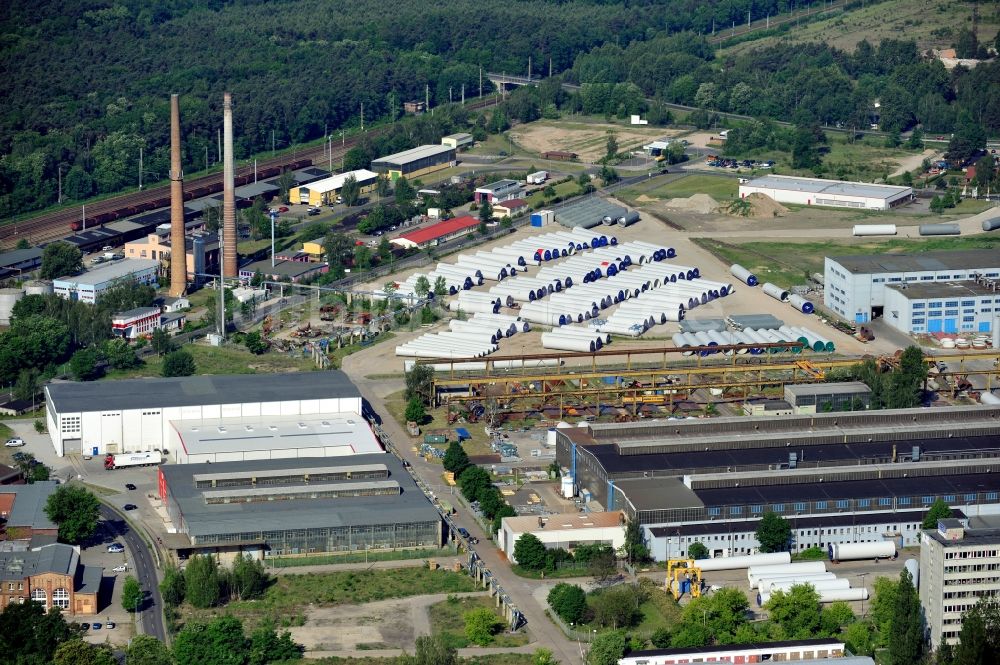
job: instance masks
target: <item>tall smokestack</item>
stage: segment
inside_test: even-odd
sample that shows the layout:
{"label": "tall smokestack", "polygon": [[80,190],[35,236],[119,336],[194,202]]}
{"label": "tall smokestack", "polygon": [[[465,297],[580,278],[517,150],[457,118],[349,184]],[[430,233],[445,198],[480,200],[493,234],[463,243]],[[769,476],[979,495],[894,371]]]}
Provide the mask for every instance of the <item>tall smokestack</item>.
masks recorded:
{"label": "tall smokestack", "polygon": [[236,278],[238,273],[236,213],[234,186],[233,135],[232,126],[232,102],[231,93],[225,92],[224,97],[224,188],[222,229],[223,251],[223,276],[230,278]]}
{"label": "tall smokestack", "polygon": [[170,297],[182,297],[186,290],[186,264],[183,177],[181,162],[181,146],[179,100],[178,95],[174,94],[171,97],[171,165],[170,170],[171,212],[171,226]]}

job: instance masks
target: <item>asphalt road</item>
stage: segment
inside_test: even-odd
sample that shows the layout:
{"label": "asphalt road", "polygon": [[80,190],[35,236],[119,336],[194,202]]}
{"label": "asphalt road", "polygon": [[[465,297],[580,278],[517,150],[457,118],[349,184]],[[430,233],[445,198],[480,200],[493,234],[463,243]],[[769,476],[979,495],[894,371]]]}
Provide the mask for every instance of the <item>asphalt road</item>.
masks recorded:
{"label": "asphalt road", "polygon": [[131,560],[132,573],[137,579],[146,595],[141,610],[136,614],[137,625],[140,633],[152,636],[166,643],[166,633],[163,620],[162,603],[158,586],[158,578],[152,556],[146,542],[121,516],[118,512],[105,505],[101,505],[100,512],[113,534],[121,537],[125,544]]}

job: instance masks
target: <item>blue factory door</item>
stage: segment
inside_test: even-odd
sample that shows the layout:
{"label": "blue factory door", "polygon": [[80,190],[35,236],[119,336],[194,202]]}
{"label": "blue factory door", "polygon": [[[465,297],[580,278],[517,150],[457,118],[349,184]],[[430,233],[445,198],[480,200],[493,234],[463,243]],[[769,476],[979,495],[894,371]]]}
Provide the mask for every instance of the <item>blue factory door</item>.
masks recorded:
{"label": "blue factory door", "polygon": [[860,313],[856,313],[856,323],[864,323],[868,322],[868,314],[859,312]]}
{"label": "blue factory door", "polygon": [[96,447],[92,447],[92,455],[94,456],[98,456],[99,454],[99,448],[95,446]]}
{"label": "blue factory door", "polygon": [[980,322],[979,325],[978,331],[981,332],[990,332],[990,324],[987,320],[986,322]]}
{"label": "blue factory door", "polygon": [[939,319],[928,319],[928,332],[934,333],[935,332],[942,332],[942,321]]}
{"label": "blue factory door", "polygon": [[957,319],[951,318],[945,318],[944,321],[944,332],[949,333],[958,333]]}

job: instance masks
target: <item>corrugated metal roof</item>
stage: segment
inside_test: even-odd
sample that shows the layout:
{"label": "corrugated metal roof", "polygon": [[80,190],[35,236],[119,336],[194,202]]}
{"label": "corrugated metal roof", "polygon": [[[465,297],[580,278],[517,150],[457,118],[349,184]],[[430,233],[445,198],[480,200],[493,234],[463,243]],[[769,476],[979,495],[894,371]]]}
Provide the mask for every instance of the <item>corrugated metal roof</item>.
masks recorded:
{"label": "corrugated metal roof", "polygon": [[364,169],[360,169],[336,175],[304,185],[299,186],[312,191],[322,193],[332,192],[341,189],[348,177],[354,176],[357,182],[363,184],[376,180],[379,177],[377,173]]}
{"label": "corrugated metal roof", "polygon": [[831,194],[849,196],[875,198],[891,198],[907,192],[912,192],[912,188],[908,187],[854,182],[846,181],[776,175],[768,175],[751,180],[746,187],[763,188],[790,191]]}
{"label": "corrugated metal roof", "polygon": [[322,416],[264,417],[259,419],[239,418],[223,418],[204,421],[178,420],[171,423],[179,434],[186,452],[190,455],[263,450],[285,450],[307,448],[342,448],[345,454],[368,453],[380,453],[382,449],[366,421],[356,414],[344,413]]}
{"label": "corrugated metal roof", "polygon": [[937,251],[913,254],[893,254],[847,255],[828,257],[849,272],[855,274],[896,273],[907,272],[936,272],[944,270],[983,271],[1000,269],[1000,253],[993,249],[976,249],[970,250]]}
{"label": "corrugated metal roof", "polygon": [[394,165],[402,165],[425,158],[455,151],[453,147],[442,145],[423,145],[415,148],[390,155],[378,158],[372,161],[373,165],[377,164]]}
{"label": "corrugated metal roof", "polygon": [[418,245],[447,236],[454,233],[477,226],[481,221],[471,216],[466,215],[441,222],[432,225],[412,232],[400,235],[395,239],[406,240]]}
{"label": "corrugated metal roof", "polygon": [[591,197],[581,201],[555,210],[554,215],[555,220],[562,225],[570,228],[578,226],[585,228],[591,228],[601,223],[604,217],[610,217],[614,219],[625,216],[628,212],[626,208],[611,203],[598,197]]}
{"label": "corrugated metal roof", "polygon": [[95,269],[89,270],[78,276],[66,276],[60,277],[54,281],[63,282],[70,282],[76,284],[95,285],[118,279],[128,277],[136,273],[160,267],[159,261],[150,259],[124,259]]}

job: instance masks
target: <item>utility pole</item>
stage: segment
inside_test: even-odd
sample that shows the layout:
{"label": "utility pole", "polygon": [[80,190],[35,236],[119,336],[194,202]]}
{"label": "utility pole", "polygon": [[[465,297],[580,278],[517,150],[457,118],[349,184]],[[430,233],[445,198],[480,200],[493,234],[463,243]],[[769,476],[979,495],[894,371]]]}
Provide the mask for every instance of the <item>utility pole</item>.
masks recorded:
{"label": "utility pole", "polygon": [[449,104],[453,103],[452,88],[452,86],[449,86]]}
{"label": "utility pole", "polygon": [[364,105],[362,101],[361,103],[360,115],[361,123],[361,130],[363,133],[364,129]]}
{"label": "utility pole", "polygon": [[463,107],[465,103],[465,84],[463,83],[461,87],[461,100]]}
{"label": "utility pole", "polygon": [[143,162],[143,149],[140,145],[139,150],[139,190],[142,191],[142,184]]}
{"label": "utility pole", "polygon": [[274,268],[275,264],[275,225],[276,213],[272,212],[270,215],[271,227],[271,267]]}
{"label": "utility pole", "polygon": [[217,129],[217,157],[216,162],[221,160],[222,149],[221,144],[221,129]]}
{"label": "utility pole", "polygon": [[329,166],[329,171],[332,173],[333,168],[332,163],[332,136],[328,136],[328,144]]}
{"label": "utility pole", "polygon": [[428,112],[430,110],[429,97],[429,84],[425,84],[425,112]]}
{"label": "utility pole", "polygon": [[61,174],[62,164],[59,164],[57,169],[58,177],[58,198],[57,202],[60,204],[62,203],[61,184]]}
{"label": "utility pole", "polygon": [[85,204],[83,204],[82,207],[82,230],[86,230],[86,219]]}
{"label": "utility pole", "polygon": [[209,168],[209,149],[207,144],[205,147],[205,154],[206,172]]}
{"label": "utility pole", "polygon": [[256,184],[257,180],[257,159],[255,158],[253,163],[254,169],[254,181]]}
{"label": "utility pole", "polygon": [[752,10],[748,9],[748,19],[747,23],[748,29],[749,31],[751,24],[751,11]]}
{"label": "utility pole", "polygon": [[548,75],[550,79],[552,77],[552,73],[553,61],[551,56],[550,55],[549,62]]}
{"label": "utility pole", "polygon": [[341,171],[344,171],[345,167],[345,157],[346,151],[345,134],[345,130],[343,129],[341,130],[342,140],[342,158]]}
{"label": "utility pole", "polygon": [[529,54],[528,63],[528,79],[530,82],[532,75],[532,58]]}
{"label": "utility pole", "polygon": [[480,65],[479,70],[479,98],[483,97],[482,96],[483,83],[482,82],[482,68]]}
{"label": "utility pole", "polygon": [[275,152],[275,131],[273,128],[271,133],[272,135],[272,156],[274,156]]}

